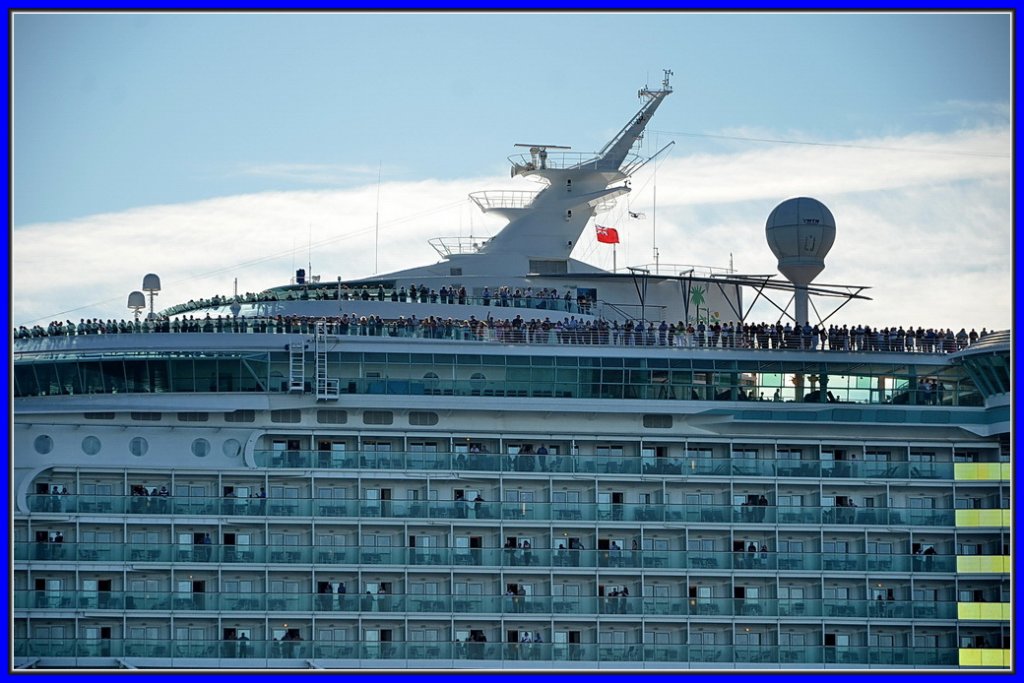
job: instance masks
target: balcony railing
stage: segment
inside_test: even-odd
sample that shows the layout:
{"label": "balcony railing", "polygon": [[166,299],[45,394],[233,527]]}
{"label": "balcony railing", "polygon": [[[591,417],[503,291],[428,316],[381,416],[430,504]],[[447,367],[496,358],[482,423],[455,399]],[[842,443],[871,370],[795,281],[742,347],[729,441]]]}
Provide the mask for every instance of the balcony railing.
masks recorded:
{"label": "balcony railing", "polygon": [[555,455],[539,456],[535,454],[503,455],[485,453],[340,451],[336,452],[299,450],[289,451],[257,450],[255,456],[257,466],[266,468],[327,469],[469,471],[508,472],[663,475],[751,477],[787,477],[841,479],[904,479],[953,480],[954,474],[953,463],[845,462],[806,460],[757,460],[718,458],[660,458],[633,456],[617,457],[590,455]]}
{"label": "balcony railing", "polygon": [[417,548],[377,546],[244,545],[157,543],[143,544],[65,542],[58,543],[14,544],[15,561],[91,562],[102,563],[120,562],[145,563],[256,565],[376,566],[385,565],[440,567],[468,567],[599,568],[659,570],[734,570],[800,572],[875,572],[955,573],[956,555],[891,555],[811,552],[801,553],[658,550],[595,550],[532,548],[528,550],[497,547],[460,548],[443,547]]}
{"label": "balcony railing", "polygon": [[593,597],[474,595],[287,593],[199,593],[119,591],[58,591],[14,590],[14,609],[203,612],[229,611],[236,614],[248,612],[309,612],[496,615],[579,615],[795,617],[842,617],[876,619],[957,619],[957,602],[935,602],[880,600],[767,599],[597,596]]}
{"label": "balcony railing", "polygon": [[[29,510],[36,511],[104,515],[163,515],[182,516],[324,518],[355,520],[371,518],[403,519],[568,522],[576,521],[689,523],[815,525],[955,526],[955,509],[826,507],[817,506],[641,504],[389,500],[373,499],[301,498],[239,498],[159,496],[98,496],[69,494],[63,496],[29,495]],[[59,499],[59,510],[54,510],[53,498]]]}
{"label": "balcony railing", "polygon": [[[481,660],[510,663],[536,661],[548,662],[671,663],[699,665],[710,662],[734,663],[743,668],[757,668],[764,664],[811,664],[864,665],[881,667],[932,666],[957,666],[958,650],[954,648],[889,647],[753,646],[718,644],[685,645],[681,644],[656,645],[635,643],[613,644],[592,644],[412,641],[286,641],[269,639],[231,640],[108,639],[104,640],[16,638],[14,642],[14,658],[103,658],[118,657],[162,659],[259,660],[316,659],[328,660],[375,661],[417,660],[436,661]],[[221,666],[233,666],[229,661]]]}

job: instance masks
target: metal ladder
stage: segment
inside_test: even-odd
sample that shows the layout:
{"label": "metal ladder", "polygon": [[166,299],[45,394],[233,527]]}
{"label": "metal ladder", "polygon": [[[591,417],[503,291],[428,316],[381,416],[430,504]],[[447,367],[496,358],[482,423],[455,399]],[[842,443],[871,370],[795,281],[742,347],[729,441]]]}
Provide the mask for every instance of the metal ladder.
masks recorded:
{"label": "metal ladder", "polygon": [[321,319],[316,322],[314,341],[315,365],[315,388],[317,400],[338,400],[340,392],[338,379],[330,379],[327,375],[327,366],[328,365],[326,319]]}
{"label": "metal ladder", "polygon": [[305,357],[305,344],[301,341],[297,342],[292,342],[289,346],[289,393],[303,393],[305,389],[304,363]]}

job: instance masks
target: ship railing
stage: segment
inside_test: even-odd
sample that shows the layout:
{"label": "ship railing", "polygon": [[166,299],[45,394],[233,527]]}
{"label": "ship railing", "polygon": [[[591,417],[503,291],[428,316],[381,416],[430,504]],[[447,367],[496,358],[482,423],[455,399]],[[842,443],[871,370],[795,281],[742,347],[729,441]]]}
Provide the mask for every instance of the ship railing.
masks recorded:
{"label": "ship railing", "polygon": [[[570,663],[689,663],[695,665],[710,663],[737,664],[827,664],[887,667],[930,666],[955,667],[959,662],[959,648],[819,646],[802,646],[707,644],[644,644],[637,642],[614,644],[578,643],[550,643],[550,629],[544,628],[542,643],[519,643],[501,642],[503,635],[498,625],[482,622],[476,631],[488,640],[463,642],[382,640],[378,641],[335,641],[307,638],[285,640],[262,635],[264,628],[256,621],[249,626],[254,633],[253,639],[66,639],[16,637],[13,641],[14,658],[36,657],[51,658],[56,665],[75,666],[71,659],[126,657],[127,661],[142,660],[166,661],[169,667],[177,660],[210,659],[210,666],[230,666],[233,660],[285,660],[306,659],[360,663],[391,661],[449,662],[451,666],[466,666],[470,661],[505,662],[505,667],[533,661],[551,662],[563,667]],[[290,618],[308,636],[313,627],[307,622]],[[228,660],[227,665],[213,660]]]}
{"label": "ship railing", "polygon": [[469,194],[470,199],[484,212],[495,209],[521,209],[528,208],[540,193],[535,191],[491,190],[474,192]]}
{"label": "ship railing", "polygon": [[[208,318],[193,321],[189,332],[233,333],[314,334],[317,321],[324,321],[328,335],[387,336],[493,340],[482,336],[467,334],[471,326],[466,319],[448,320],[433,330],[423,324],[411,329],[409,322],[415,310],[404,311],[404,303],[414,307],[417,303],[396,293],[384,315],[391,316],[375,324],[362,324],[355,315],[343,324],[341,318],[271,316]],[[552,339],[549,335],[532,343],[551,343],[667,346],[685,348],[737,348],[766,351],[789,350],[826,351],[823,341],[819,348],[810,338],[791,333],[780,338],[774,331],[770,334],[706,330],[657,330],[655,335],[628,335],[621,328],[617,331],[605,323],[608,328],[597,333],[580,332],[579,337],[561,334]],[[603,319],[605,310],[617,312],[621,317],[657,322],[664,313],[655,305],[642,312],[638,306],[629,306],[612,302],[535,295],[515,297],[512,291],[503,296],[496,290],[490,297],[446,295],[443,302],[438,294],[419,296],[419,302],[481,305],[487,308],[487,318],[503,324],[512,320],[507,314],[502,321],[503,308],[521,308],[557,314],[566,313]],[[924,339],[911,343],[913,337],[889,339],[883,335],[850,335],[830,340],[828,351],[879,353],[908,353],[945,354],[973,347],[948,339]],[[18,348],[39,338],[81,336],[60,331],[49,332],[37,325],[31,332],[22,330],[15,334],[15,353],[21,353]],[[87,337],[134,333],[177,333],[176,324],[163,321],[156,328],[148,321],[137,329],[131,326],[123,332],[86,333]],[[892,396],[893,403],[900,403],[900,395]],[[528,319],[524,322],[541,322],[540,318]],[[397,312],[410,313],[408,317]]]}
{"label": "ship railing", "polygon": [[[442,258],[447,258],[453,255],[468,254],[476,253],[490,238],[456,237],[435,237],[428,239],[428,242]],[[439,301],[436,295],[432,303],[447,303],[444,301]],[[431,300],[428,294],[428,301],[420,301],[420,303],[427,303]],[[377,296],[373,296],[370,300],[375,300]],[[390,293],[388,293],[387,300],[390,300]]]}
{"label": "ship railing", "polygon": [[[343,323],[340,317],[326,319],[326,334],[331,337],[378,337],[562,346],[596,345],[615,347],[656,347],[664,349],[699,349],[709,351],[739,349],[769,354],[784,351],[805,351],[827,361],[836,352],[875,354],[883,353],[944,356],[956,350],[928,345],[910,347],[884,343],[837,342],[838,347],[812,346],[811,342],[792,335],[784,341],[765,335],[720,334],[658,329],[628,333],[621,324],[617,330],[603,319],[612,310],[637,320],[642,316],[638,306],[560,298],[500,296],[496,294],[489,297],[465,297],[462,302],[486,307],[486,326],[473,327],[466,316],[433,316],[439,321],[433,327],[420,318],[415,326],[410,323],[416,304],[388,303],[394,306],[387,320],[372,321],[352,315]],[[197,332],[231,334],[314,334],[316,318],[258,317],[221,319],[218,324],[204,319]],[[905,386],[886,390],[886,402],[904,405],[916,395],[918,404],[941,402],[944,391],[934,392]],[[29,346],[41,339],[67,340],[78,354],[88,353],[88,347],[70,335],[48,336],[45,332],[39,335],[14,339],[14,356],[35,350]],[[577,320],[600,323],[588,330],[584,324],[574,329],[559,329],[556,324],[571,316],[585,316]],[[665,312],[659,307],[649,305],[643,315],[646,323],[660,323]],[[517,330],[505,329],[518,314],[525,324]],[[143,334],[180,334],[173,328],[166,331],[142,330]],[[540,329],[545,319],[549,320],[550,330]],[[84,335],[87,339],[107,337],[103,335]],[[527,309],[536,315],[523,316]],[[61,348],[54,348],[49,352],[60,353]]]}
{"label": "ship railing", "polygon": [[[546,170],[564,170],[568,169],[586,171],[609,171],[606,165],[602,165],[602,157],[596,153],[574,152],[547,152],[547,156],[543,159],[538,155],[533,155],[528,153],[511,155],[507,158],[512,167],[512,175],[526,175]],[[647,160],[635,154],[630,153],[625,158],[622,164],[615,170],[627,176]]]}
{"label": "ship railing", "polygon": [[280,593],[254,591],[246,593],[187,593],[163,591],[54,591],[14,590],[14,609],[66,611],[73,610],[108,611],[231,612],[244,618],[245,614],[272,612],[446,614],[479,615],[605,615],[723,617],[824,617],[886,619],[930,619],[949,620],[958,618],[958,602],[882,599],[799,599],[700,597],[644,597],[620,595],[585,596],[529,595],[401,594],[312,592]]}
{"label": "ship railing", "polygon": [[[634,474],[651,475],[814,478],[845,479],[883,478],[890,479],[953,480],[954,463],[928,463],[884,461],[827,461],[786,459],[768,460],[689,457],[656,458],[639,456],[616,457],[595,455],[533,454],[502,455],[486,453],[425,452],[409,451],[294,451],[258,450],[254,453],[257,466],[271,468],[403,470],[563,473]],[[403,387],[385,385],[404,380],[388,380],[380,390],[365,393],[399,393]],[[47,495],[30,498],[39,511],[47,511]],[[96,500],[96,504],[110,505],[108,500]],[[487,394],[478,390],[477,396]]]}

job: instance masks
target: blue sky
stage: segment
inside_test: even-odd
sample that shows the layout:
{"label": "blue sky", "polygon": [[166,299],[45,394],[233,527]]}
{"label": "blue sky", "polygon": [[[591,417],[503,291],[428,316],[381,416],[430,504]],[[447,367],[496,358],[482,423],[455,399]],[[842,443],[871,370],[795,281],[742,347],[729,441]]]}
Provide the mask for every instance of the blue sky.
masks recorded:
{"label": "blue sky", "polygon": [[[663,68],[672,68],[674,92],[651,122],[644,152],[677,142],[654,176],[634,179],[633,206],[642,207],[657,184],[659,251],[676,262],[725,266],[732,252],[739,270],[763,273],[772,263],[763,239],[764,220],[775,204],[790,196],[813,194],[828,204],[840,223],[833,268],[819,279],[880,286],[909,271],[906,287],[920,282],[929,268],[947,271],[946,288],[965,292],[963,316],[940,298],[917,324],[967,325],[1009,327],[1011,276],[1011,26],[1009,14],[776,13],[204,14],[17,14],[13,23],[13,180],[15,323],[72,311],[75,315],[124,316],[122,299],[151,270],[182,284],[171,300],[228,292],[235,276],[255,290],[282,283],[315,242],[327,277],[371,275],[336,258],[366,251],[366,231],[378,210],[392,245],[382,271],[434,260],[433,252],[403,249],[432,235],[498,228],[465,210],[465,192],[508,186],[507,157],[516,142],[566,144],[581,152],[599,149],[638,108],[637,88],[660,83]],[[40,248],[92,287],[57,305],[18,287],[43,258]],[[618,261],[650,261],[651,225],[639,225]],[[957,236],[982,215],[986,224],[974,227],[976,262],[958,259]],[[91,247],[121,265],[84,264],[76,257]],[[610,257],[581,242],[577,256],[607,267]],[[893,259],[862,263],[890,236]],[[897,290],[879,317],[899,312]],[[921,249],[918,258],[897,240],[897,232]],[[995,276],[1006,295],[983,291]],[[745,230],[761,241],[750,253]],[[376,205],[378,170],[381,175],[381,206]],[[984,209],[960,214],[971,203]],[[703,249],[718,241],[719,254]]]}

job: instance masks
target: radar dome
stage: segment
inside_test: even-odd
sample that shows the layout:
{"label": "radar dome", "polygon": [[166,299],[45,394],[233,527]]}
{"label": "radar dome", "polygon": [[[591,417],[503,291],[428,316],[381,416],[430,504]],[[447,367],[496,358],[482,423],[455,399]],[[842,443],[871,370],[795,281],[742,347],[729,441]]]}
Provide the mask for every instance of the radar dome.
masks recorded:
{"label": "radar dome", "polygon": [[161,291],[161,285],[159,276],[151,273],[144,276],[142,290],[149,292]]}
{"label": "radar dome", "polygon": [[132,291],[129,295],[127,305],[128,308],[136,308],[140,309],[146,307],[145,295],[140,291]]}
{"label": "radar dome", "polygon": [[766,238],[771,249],[777,258],[779,271],[794,284],[807,286],[824,268],[824,258],[834,243],[836,229],[834,217],[828,208],[816,199],[805,197],[787,199],[777,206],[768,217],[766,224]]}

